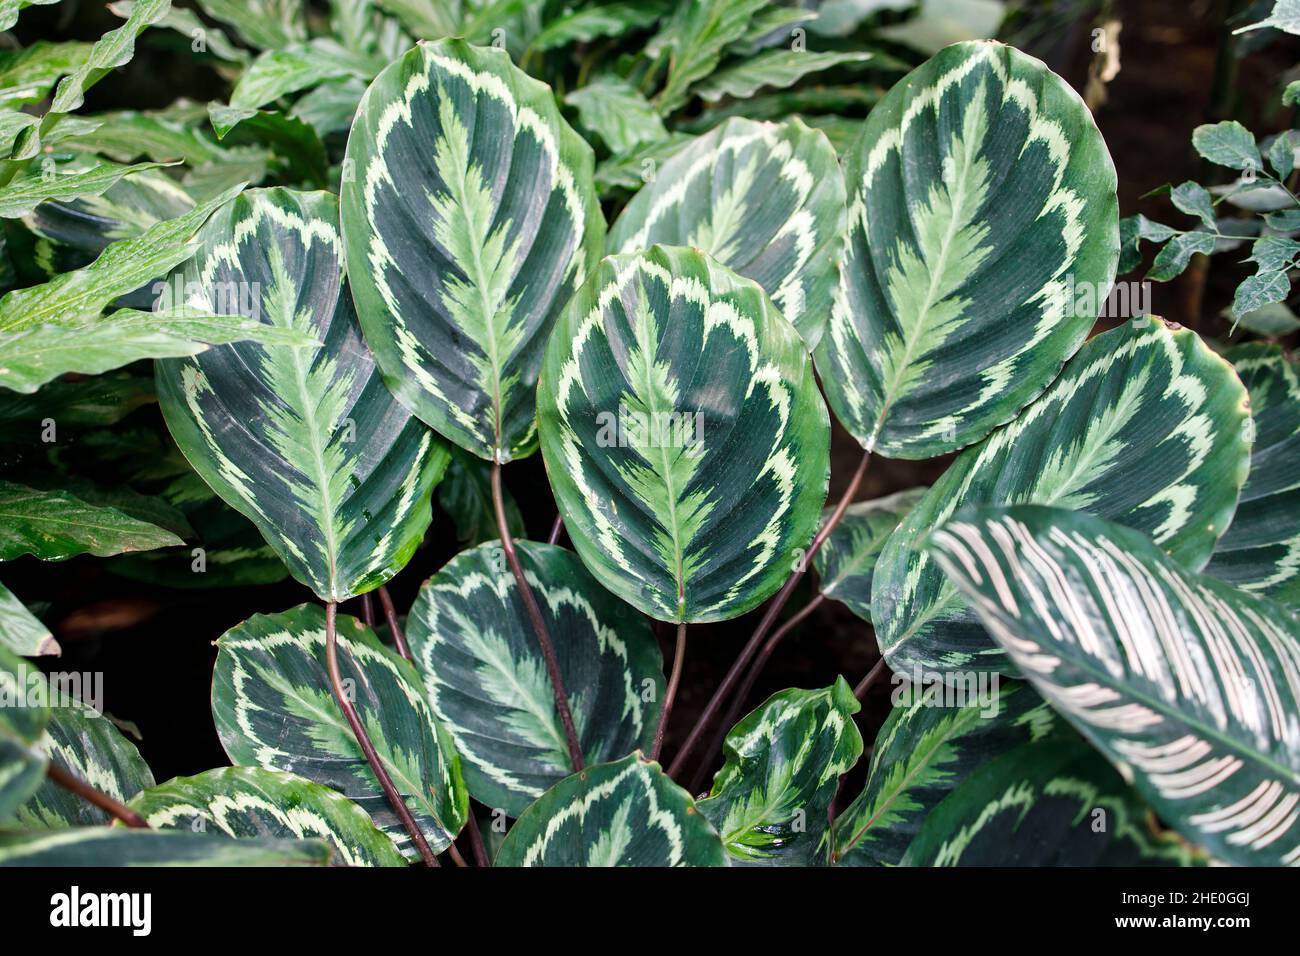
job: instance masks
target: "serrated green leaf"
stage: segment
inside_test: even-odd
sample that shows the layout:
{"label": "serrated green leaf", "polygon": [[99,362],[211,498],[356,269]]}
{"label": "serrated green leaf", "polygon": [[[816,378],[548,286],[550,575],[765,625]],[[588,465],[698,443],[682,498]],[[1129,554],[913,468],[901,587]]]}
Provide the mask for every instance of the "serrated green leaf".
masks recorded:
{"label": "serrated green leaf", "polygon": [[[423,585],[407,621],[407,636],[433,711],[454,739],[472,797],[517,818],[533,800],[572,772],[564,732],[555,709],[554,694],[538,642],[499,543],[491,542],[460,554]],[[552,545],[518,541],[519,558],[551,635],[586,764],[604,763],[651,744],[665,687],[659,648],[647,621],[632,609],[603,590],[572,552]]]}
{"label": "serrated green leaf", "polygon": [[1187,181],[1170,190],[1170,199],[1174,206],[1184,213],[1198,218],[1209,227],[1215,228],[1215,215],[1212,198],[1208,191],[1195,182]]}
{"label": "serrated green leaf", "polygon": [[1289,133],[1285,132],[1275,137],[1269,148],[1268,155],[1269,161],[1279,179],[1285,180],[1291,173],[1295,166],[1296,143]]}
{"label": "serrated green leaf", "polygon": [[805,76],[848,63],[861,63],[874,58],[871,52],[816,52],[781,49],[765,51],[734,66],[718,71],[696,86],[694,92],[707,102],[715,102],[726,96],[742,99],[752,96],[764,87],[782,88],[794,85]]}
{"label": "serrated green leaf", "polygon": [[1256,262],[1260,272],[1272,272],[1290,268],[1300,252],[1300,242],[1283,236],[1268,235],[1255,240],[1252,246],[1251,254],[1246,261]]}
{"label": "serrated green leaf", "polygon": [[[870,622],[871,587],[875,566],[881,550],[894,530],[925,493],[924,487],[898,492],[884,498],[850,504],[813,559],[813,564],[819,576],[820,593],[842,603],[863,620]],[[823,522],[828,518],[833,509],[827,509],[823,517]]]}
{"label": "serrated green leaf", "polygon": [[0,832],[0,867],[72,867],[211,866],[215,867],[326,866],[332,861],[329,844],[319,840],[283,840],[264,838],[231,840],[225,836],[111,827],[81,827],[53,833],[20,834]]}
{"label": "serrated green leaf", "polygon": [[1182,274],[1187,267],[1193,254],[1212,255],[1217,244],[1213,233],[1198,230],[1176,234],[1158,253],[1146,277],[1150,281],[1168,281]]}
{"label": "serrated green leaf", "polygon": [[384,70],[366,92],[349,137],[342,194],[343,227],[358,315],[388,385],[403,404],[453,442],[483,458],[503,462],[529,454],[537,446],[534,386],[545,340],[561,308],[586,275],[603,239],[603,221],[591,186],[592,150],[562,120],[550,89],[515,68],[503,50],[474,48],[456,39],[421,45]]}
{"label": "serrated green leaf", "polygon": [[592,766],[559,782],[529,807],[511,827],[493,862],[498,867],[565,867],[634,866],[644,867],[727,866],[727,858],[720,838],[687,793],[663,773],[658,764],[636,752],[618,761]]}
{"label": "serrated green leaf", "polygon": [[185,543],[171,532],[131,516],[114,507],[92,505],[66,492],[57,490],[38,490],[0,479],[0,560],[11,560],[28,553],[43,560],[61,560],[80,554],[89,553],[100,557],[127,552],[179,545]]}
{"label": "serrated green leaf", "polygon": [[1261,157],[1253,135],[1237,121],[1222,121],[1217,123],[1199,125],[1193,132],[1192,140],[1194,148],[1205,159],[1212,163],[1234,169],[1260,171],[1263,167]]}
{"label": "serrated green leaf", "polygon": [[889,457],[926,458],[965,447],[1008,420],[1045,388],[1080,345],[1097,316],[1074,309],[1070,289],[1090,288],[1101,303],[1111,287],[1119,252],[1116,180],[1111,158],[1082,99],[1040,62],[1000,44],[976,42],[950,46],[899,82],[872,112],[846,171],[849,193],[848,236],[834,308],[815,358],[828,401],[842,424],[864,448]]}
{"label": "serrated green leaf", "polygon": [[47,627],[6,587],[0,582],[0,647],[22,656],[30,657],[61,654],[61,648]]}
{"label": "serrated green leaf", "polygon": [[738,616],[765,600],[789,577],[798,550],[808,546],[827,491],[829,424],[802,341],[759,287],[695,250],[657,246],[644,254],[608,256],[570,303],[552,335],[537,391],[541,442],[551,484],[576,550],[601,584],[651,617],[672,621],[713,621]]}
{"label": "serrated green leaf", "polygon": [[1260,271],[1242,281],[1235,293],[1231,309],[1234,316],[1252,312],[1266,305],[1284,301],[1290,293],[1290,280],[1284,271],[1265,271],[1261,265]]}
{"label": "serrated green leaf", "polygon": [[1032,503],[1085,510],[1149,533],[1185,567],[1203,567],[1230,521],[1249,469],[1248,397],[1231,366],[1191,331],[1167,327],[1161,320],[1142,317],[1092,339],[1066,366],[1058,380],[1016,419],[961,455],[920,501],[887,543],[878,561],[873,588],[872,618],[880,647],[894,670],[1007,669],[1008,661],[937,566],[916,547],[923,535],[962,508],[980,505]]}
{"label": "serrated green leaf", "polygon": [[599,136],[614,154],[627,153],[641,144],[656,142],[667,138],[667,131],[660,116],[642,94],[634,86],[616,77],[603,77],[569,93],[564,101],[577,109],[581,125]]}

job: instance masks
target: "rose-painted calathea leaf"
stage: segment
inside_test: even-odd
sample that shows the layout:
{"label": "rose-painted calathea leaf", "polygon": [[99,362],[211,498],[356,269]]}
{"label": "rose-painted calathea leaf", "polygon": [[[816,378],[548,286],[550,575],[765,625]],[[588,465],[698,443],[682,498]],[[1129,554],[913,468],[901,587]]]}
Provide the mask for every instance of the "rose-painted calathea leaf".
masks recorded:
{"label": "rose-painted calathea leaf", "polygon": [[240,839],[266,837],[289,839],[321,838],[333,847],[333,863],[348,866],[404,866],[406,862],[390,837],[378,828],[361,807],[333,789],[289,773],[249,767],[222,767],[189,777],[178,777],[139,793],[129,804],[154,829],[177,830],[223,834]]}
{"label": "rose-painted calathea leaf", "polygon": [[664,774],[657,763],[647,760],[639,752],[613,762],[591,766],[561,781],[532,804],[511,827],[492,863],[499,867],[606,867],[613,866],[662,867],[725,867],[728,861],[720,838],[686,791]]}
{"label": "rose-painted calathea leaf", "polygon": [[905,866],[1182,866],[1207,863],[1205,855],[1182,842],[1174,833],[1156,833],[1148,810],[1107,762],[1078,737],[1060,736],[1018,746],[975,771],[928,814],[900,863]]}
{"label": "rose-painted calathea leaf", "polygon": [[865,788],[835,821],[833,860],[841,866],[896,866],[933,808],[976,770],[1019,744],[1043,739],[1064,726],[1049,705],[1022,681],[1005,680],[982,686],[933,675],[928,683],[905,674],[895,677],[895,705],[877,735]]}
{"label": "rose-painted calathea leaf", "polygon": [[881,649],[893,670],[1008,669],[1008,661],[952,584],[917,545],[921,537],[963,507],[987,504],[1039,504],[1084,510],[1148,533],[1179,562],[1190,568],[1203,567],[1230,521],[1250,464],[1248,395],[1231,367],[1194,333],[1143,317],[1095,337],[1069,362],[1059,379],[1018,417],[958,457],[891,536],[877,561],[871,612]]}
{"label": "rose-painted calathea leaf", "polygon": [[1249,866],[1300,863],[1300,676],[1300,625],[1285,608],[1179,566],[1144,535],[1088,514],[1037,506],[966,510],[930,536],[928,546],[954,583],[971,601],[986,626],[1036,688],[1135,785],[1163,821],[1222,861]]}
{"label": "rose-painted calathea leaf", "polygon": [[[884,498],[850,504],[812,560],[819,577],[821,595],[841,602],[863,620],[870,621],[871,588],[876,562],[883,547],[894,530],[925,493],[925,488],[916,488],[895,493]],[[833,509],[827,509],[825,521]]]}
{"label": "rose-painted calathea leaf", "polygon": [[457,39],[420,45],[380,73],[363,97],[349,136],[342,187],[342,213],[353,294],[366,337],[395,396],[414,413],[458,445],[486,459],[504,462],[531,453],[536,447],[535,386],[546,338],[561,308],[586,275],[603,242],[603,221],[592,185],[593,151],[563,120],[550,89],[515,68],[505,51],[472,47]]}
{"label": "rose-painted calathea leaf", "polygon": [[1253,422],[1250,471],[1231,523],[1204,572],[1246,591],[1265,595],[1293,609],[1300,609],[1300,377],[1296,363],[1277,346],[1252,343],[1235,347],[1226,354],[1249,392]]}
{"label": "rose-painted calathea leaf", "polygon": [[828,809],[837,791],[840,778],[856,764],[864,744],[852,717],[861,707],[848,684],[841,676],[832,687],[813,691],[793,689],[776,693],[729,731],[724,742],[724,765],[716,774],[709,796],[698,803],[698,810],[714,825],[733,861],[755,865],[827,865],[831,848]]}
{"label": "rose-painted calathea leaf", "polygon": [[989,42],[950,45],[899,82],[871,112],[848,164],[848,233],[832,317],[817,352],[817,366],[832,410],[863,447],[889,457],[926,458],[963,448],[1010,419],[1052,381],[1064,361],[1078,349],[1095,319],[1095,309],[1076,309],[1075,289],[1089,290],[1102,302],[1114,277],[1119,248],[1115,169],[1100,134],[1078,94],[1040,62],[1012,48]]}
{"label": "rose-painted calathea leaf", "polygon": [[836,155],[825,135],[795,119],[779,124],[733,118],[691,143],[656,170],[653,179],[632,198],[611,230],[608,246],[611,252],[635,253],[657,244],[692,247],[708,254],[740,274],[757,281],[812,348],[816,345],[828,320],[844,216],[845,186]]}
{"label": "rose-painted calathea leaf", "polygon": [[6,587],[0,582],[0,647],[22,656],[58,655],[62,650],[48,628]]}
{"label": "rose-painted calathea leaf", "polygon": [[[325,651],[325,614],[317,605],[304,605],[281,614],[256,615],[220,638],[213,680],[212,709],[219,737],[233,764],[292,773],[334,788],[357,803],[404,849],[410,843],[330,690]],[[452,739],[433,717],[414,667],[386,648],[359,620],[339,615],[337,629],[339,667],[343,683],[382,762],[435,853],[444,849],[466,821],[468,798]]]}
{"label": "rose-painted calathea leaf", "polygon": [[8,818],[40,787],[45,774],[47,758],[37,747],[50,720],[48,689],[44,676],[34,664],[0,646],[0,699],[5,703],[0,708],[0,820]]}
{"label": "rose-painted calathea leaf", "polygon": [[43,560],[61,560],[81,554],[103,556],[179,545],[185,543],[171,531],[142,520],[116,507],[90,503],[66,491],[37,489],[0,480],[0,562],[30,554]]}
{"label": "rose-painted calathea leaf", "polygon": [[550,341],[538,388],[539,429],[549,479],[577,552],[602,585],[651,616],[668,621],[712,621],[738,616],[768,598],[785,580],[813,536],[827,490],[829,423],[803,342],[759,286],[694,250],[657,246],[645,253],[607,257],[565,310]]}
{"label": "rose-painted calathea leaf", "polygon": [[[471,796],[516,818],[543,792],[573,772],[564,731],[540,646],[499,542],[490,542],[459,554],[422,587],[408,619],[406,635],[434,713],[453,737]],[[605,763],[651,744],[664,691],[661,652],[646,619],[600,587],[574,553],[557,546],[521,541],[515,543],[525,576],[539,604],[553,644],[586,764]]]}
{"label": "rose-painted calathea leaf", "polygon": [[77,828],[57,832],[20,833],[0,832],[0,867],[86,867],[209,866],[213,867],[328,866],[332,859],[331,846],[322,840],[293,840],[262,837],[234,840],[222,835],[161,830],[98,826]]}
{"label": "rose-painted calathea leaf", "polygon": [[202,247],[171,284],[188,304],[224,312],[249,311],[260,323],[311,334],[321,345],[305,349],[246,343],[211,350],[190,358],[157,362],[158,398],[171,433],[193,467],[222,499],[253,521],[295,577],[328,601],[340,601],[382,585],[407,563],[431,522],[430,491],[448,464],[447,448],[432,432],[391,397],[363,340],[344,283],[336,201],[330,194],[271,189],[249,191],[213,218],[201,233]]}

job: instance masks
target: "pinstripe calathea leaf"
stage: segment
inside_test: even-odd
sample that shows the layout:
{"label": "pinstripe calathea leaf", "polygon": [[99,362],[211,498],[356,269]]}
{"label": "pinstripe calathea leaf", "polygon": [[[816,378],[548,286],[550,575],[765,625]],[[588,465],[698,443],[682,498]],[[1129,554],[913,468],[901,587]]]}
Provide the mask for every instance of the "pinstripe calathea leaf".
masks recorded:
{"label": "pinstripe calathea leaf", "polygon": [[[222,743],[233,764],[290,772],[335,789],[356,802],[404,849],[410,841],[390,806],[332,694],[326,669],[324,612],[316,605],[303,605],[281,614],[256,615],[219,639],[212,694],[213,717]],[[443,850],[464,824],[468,810],[468,796],[451,739],[433,717],[413,666],[386,648],[358,619],[338,616],[338,657],[342,679],[379,756],[435,853]]]}
{"label": "pinstripe calathea leaf", "polygon": [[654,178],[631,199],[610,232],[608,247],[611,252],[634,253],[656,244],[686,246],[704,251],[735,271],[758,282],[812,348],[817,345],[829,316],[845,208],[845,182],[834,150],[824,134],[809,128],[796,118],[780,124],[733,118],[692,142],[655,171]]}
{"label": "pinstripe calathea leaf", "polygon": [[251,519],[294,575],[326,601],[339,601],[382,585],[408,561],[431,521],[430,493],[449,461],[446,445],[391,397],[363,340],[344,284],[336,200],[330,194],[273,189],[246,192],[214,217],[202,232],[200,250],[168,287],[188,304],[223,312],[246,311],[267,324],[295,328],[311,334],[321,345],[304,349],[243,343],[157,364],[158,400],[176,443],[207,484],[230,505]]}
{"label": "pinstripe calathea leaf", "polygon": [[1165,822],[1221,860],[1239,865],[1300,864],[1300,635],[1300,625],[1285,608],[1179,566],[1144,535],[1087,514],[1033,506],[966,511],[931,535],[929,546],[947,574],[976,607],[982,620],[1035,687],[1131,781]]}
{"label": "pinstripe calathea leaf", "polygon": [[511,827],[493,862],[498,867],[677,867],[682,866],[705,867],[727,866],[727,858],[721,840],[688,793],[666,776],[655,762],[646,760],[639,752],[613,762],[592,766],[558,783],[531,805]]}
{"label": "pinstripe calathea leaf", "polygon": [[34,664],[0,647],[0,820],[6,819],[39,788],[44,777],[47,761],[44,753],[37,748],[50,719],[48,691],[44,675]]}
{"label": "pinstripe calathea leaf", "polygon": [[[871,588],[876,563],[882,549],[894,530],[925,493],[925,488],[913,488],[883,498],[849,505],[823,545],[813,557],[813,563],[820,580],[820,594],[842,603],[863,620],[870,621]],[[825,520],[833,509],[826,509]]]}
{"label": "pinstripe calathea leaf", "polygon": [[247,767],[222,767],[189,777],[178,777],[140,793],[129,803],[152,828],[223,834],[236,838],[321,838],[332,845],[334,863],[348,866],[404,866],[406,861],[389,837],[378,828],[362,808],[335,790],[290,773]]}
{"label": "pinstripe calathea leaf", "polygon": [[862,136],[847,163],[848,230],[840,281],[828,329],[817,352],[817,364],[832,410],[861,445],[889,457],[924,459],[964,447],[1011,418],[1055,377],[1063,362],[1079,348],[1095,318],[1095,309],[1076,308],[1075,288],[1090,290],[1103,302],[1113,280],[1119,253],[1116,173],[1104,143],[1081,98],[1040,62],[1000,43],[968,42],[949,46],[899,82],[869,114]]}
{"label": "pinstripe calathea leaf", "polygon": [[900,863],[905,866],[1170,866],[1205,864],[1205,855],[1184,844],[1175,834],[1154,832],[1149,811],[1103,758],[1072,734],[1020,745],[976,771],[930,812]]}
{"label": "pinstripe calathea leaf", "polygon": [[607,257],[562,314],[548,347],[538,389],[539,429],[549,478],[577,552],[602,585],[651,616],[668,621],[712,621],[738,616],[763,601],[784,582],[813,535],[827,491],[829,423],[804,345],[758,285],[694,250],[657,246],[645,253]]}
{"label": "pinstripe calathea leaf", "polygon": [[457,39],[423,43],[384,70],[366,91],[349,135],[342,192],[342,212],[354,296],[366,335],[392,392],[418,416],[461,447],[484,458],[503,462],[529,454],[536,448],[535,385],[547,335],[564,303],[585,277],[602,244],[604,227],[592,184],[593,151],[563,120],[549,88],[515,68],[505,51],[472,47]]}
{"label": "pinstripe calathea leaf", "polygon": [[895,680],[895,704],[876,738],[865,788],[834,822],[834,863],[851,866],[897,865],[929,814],[960,783],[995,758],[1022,743],[1043,739],[1064,726],[1050,706],[1024,682],[1005,679],[983,686],[958,683],[938,676],[928,684],[900,674]]}
{"label": "pinstripe calathea leaf", "polygon": [[921,537],[964,506],[1038,503],[1087,511],[1148,533],[1179,562],[1192,569],[1203,566],[1229,523],[1249,467],[1249,417],[1246,392],[1230,366],[1193,333],[1143,317],[1091,339],[1067,365],[1059,379],[1017,418],[962,454],[914,508],[886,544],[876,565],[871,614],[881,649],[893,670],[1009,669],[1007,660],[952,584],[916,545]]}
{"label": "pinstripe calathea leaf", "polygon": [[1300,378],[1296,364],[1278,346],[1253,343],[1232,348],[1224,356],[1231,361],[1249,392],[1253,425],[1250,472],[1230,526],[1220,542],[1205,572],[1249,592],[1265,595],[1293,609],[1300,609]]}
{"label": "pinstripe calathea leaf", "polygon": [[[517,818],[533,800],[572,772],[564,731],[555,708],[554,694],[536,636],[499,542],[490,542],[459,554],[422,587],[407,622],[407,637],[435,715],[453,737],[472,797]],[[516,545],[524,572],[540,606],[555,648],[586,764],[604,763],[651,744],[664,687],[661,652],[646,619],[600,587],[575,554],[558,546],[520,541]]]}
{"label": "pinstripe calathea leaf", "polygon": [[778,692],[729,730],[724,743],[725,762],[715,777],[709,796],[698,804],[699,811],[713,823],[733,861],[755,865],[812,865],[829,863],[830,827],[827,815],[841,777],[855,765],[862,752],[863,740],[851,716],[861,708],[852,690],[841,676],[831,687],[813,691],[794,689]]}

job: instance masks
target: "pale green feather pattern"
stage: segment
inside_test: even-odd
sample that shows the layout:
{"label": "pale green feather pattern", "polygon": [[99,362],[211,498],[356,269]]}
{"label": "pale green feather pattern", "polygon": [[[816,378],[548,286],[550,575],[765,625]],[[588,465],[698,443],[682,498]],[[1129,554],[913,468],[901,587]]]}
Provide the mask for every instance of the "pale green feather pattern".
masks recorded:
{"label": "pale green feather pattern", "polygon": [[728,262],[736,253],[735,245],[741,238],[740,231],[744,224],[748,208],[745,196],[753,189],[759,163],[758,153],[751,153],[744,163],[734,174],[734,178],[723,192],[714,198],[713,203],[708,208],[709,217],[698,224],[690,235],[687,245],[703,250],[722,262]]}

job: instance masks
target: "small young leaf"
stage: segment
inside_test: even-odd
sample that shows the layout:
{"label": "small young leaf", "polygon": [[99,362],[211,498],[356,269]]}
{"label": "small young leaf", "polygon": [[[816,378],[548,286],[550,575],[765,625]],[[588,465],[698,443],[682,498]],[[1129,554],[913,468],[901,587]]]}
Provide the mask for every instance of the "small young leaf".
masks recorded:
{"label": "small young leaf", "polygon": [[1236,289],[1232,306],[1233,316],[1238,316],[1258,309],[1266,305],[1284,301],[1290,292],[1290,283],[1285,271],[1263,271],[1262,266],[1260,271],[1244,280]]}
{"label": "small young leaf", "polygon": [[1176,234],[1158,253],[1146,278],[1153,281],[1168,281],[1180,275],[1187,267],[1193,254],[1211,255],[1215,250],[1215,238],[1213,234],[1199,230]]}
{"label": "small young leaf", "polygon": [[1170,193],[1170,198],[1175,207],[1186,214],[1195,216],[1208,226],[1215,227],[1215,216],[1212,197],[1205,188],[1194,182],[1187,181],[1172,189]]}
{"label": "small young leaf", "polygon": [[1205,159],[1218,165],[1240,170],[1262,171],[1262,161],[1254,137],[1246,128],[1236,121],[1222,121],[1218,123],[1198,126],[1193,132],[1192,141],[1197,152]]}
{"label": "small young leaf", "polygon": [[568,94],[565,101],[577,109],[582,126],[598,135],[613,153],[620,154],[634,149],[641,144],[657,142],[666,138],[667,133],[662,120],[653,107],[635,87],[616,77],[604,77]]}

